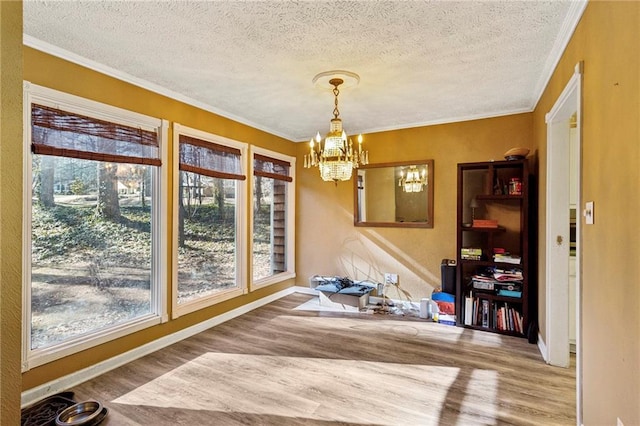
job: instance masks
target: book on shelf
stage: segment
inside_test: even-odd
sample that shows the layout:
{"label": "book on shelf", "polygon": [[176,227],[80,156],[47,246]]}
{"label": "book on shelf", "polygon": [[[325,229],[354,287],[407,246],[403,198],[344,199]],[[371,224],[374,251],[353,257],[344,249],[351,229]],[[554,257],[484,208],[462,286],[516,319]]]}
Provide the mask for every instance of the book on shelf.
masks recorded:
{"label": "book on shelf", "polygon": [[493,291],[495,289],[493,280],[482,280],[473,278],[472,281],[472,286],[474,289],[481,290]]}
{"label": "book on shelf", "polygon": [[468,260],[481,260],[482,256],[482,249],[480,248],[466,247],[468,248],[461,248],[461,252],[460,255],[461,259]]}
{"label": "book on shelf", "polygon": [[497,317],[496,328],[501,331],[507,331],[516,332],[522,334],[523,332],[523,318],[521,313],[516,309],[511,307],[506,303],[502,306],[496,307],[497,311]]}
{"label": "book on shelf", "polygon": [[475,228],[498,228],[498,222],[497,220],[487,219],[474,219],[472,225]]}
{"label": "book on shelf", "polygon": [[482,260],[482,256],[478,255],[461,255],[461,259],[464,260]]}
{"label": "book on shelf", "polygon": [[473,320],[472,322],[473,314],[473,307],[474,301],[473,297],[468,296],[470,297],[465,297],[465,305],[464,324],[467,325],[473,325]]}
{"label": "book on shelf", "polygon": [[479,290],[500,292],[500,290],[517,291],[521,291],[524,278],[523,275],[522,270],[518,268],[503,269],[492,266],[478,267],[475,274],[471,276],[470,283],[473,288]]}
{"label": "book on shelf", "polygon": [[497,294],[500,296],[504,296],[517,298],[521,298],[522,296],[522,292],[520,291],[504,289],[499,289]]}
{"label": "book on shelf", "polygon": [[498,281],[522,281],[524,277],[521,270],[507,270],[509,271],[498,269],[496,268],[493,274],[493,278]]}
{"label": "book on shelf", "polygon": [[481,322],[482,327],[489,327],[489,300],[483,299],[482,302],[482,324]]}
{"label": "book on shelf", "polygon": [[461,254],[472,255],[482,255],[482,250],[481,248],[469,247],[465,247],[461,248]]}
{"label": "book on shelf", "polygon": [[506,302],[500,301],[493,301],[481,297],[477,297],[472,294],[465,298],[464,325],[473,326],[479,326],[500,331],[513,332],[523,334],[523,316],[519,309]]}
{"label": "book on shelf", "polygon": [[516,255],[512,255],[507,253],[503,254],[498,253],[493,256],[495,262],[499,262],[513,264],[518,264],[518,266],[521,262],[521,257]]}

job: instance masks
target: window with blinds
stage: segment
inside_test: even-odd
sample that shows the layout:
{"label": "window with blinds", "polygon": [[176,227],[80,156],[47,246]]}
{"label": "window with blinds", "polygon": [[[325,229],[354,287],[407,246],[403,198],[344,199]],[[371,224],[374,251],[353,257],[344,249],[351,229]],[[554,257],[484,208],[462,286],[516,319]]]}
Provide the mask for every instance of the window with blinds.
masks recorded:
{"label": "window with blinds", "polygon": [[25,199],[32,200],[25,213],[31,216],[28,243],[23,250],[29,263],[25,291],[31,298],[25,307],[29,323],[25,324],[24,337],[27,347],[25,365],[35,366],[105,342],[119,335],[134,332],[161,322],[165,307],[161,300],[165,288],[160,265],[166,265],[166,252],[163,248],[163,237],[166,233],[166,221],[161,210],[161,138],[167,123],[161,120],[28,83],[24,103],[29,106],[24,117],[30,131],[25,132],[26,162]]}
{"label": "window with blinds", "polygon": [[292,182],[292,177],[288,175],[291,166],[290,162],[258,154],[254,154],[254,176],[258,176],[280,180],[288,182]]}
{"label": "window with blinds", "polygon": [[185,135],[180,134],[179,139],[179,168],[183,171],[195,173],[214,178],[243,180],[247,178],[241,173],[241,153],[240,149],[230,147],[206,141]]}
{"label": "window with blinds", "polygon": [[254,177],[253,198],[253,282],[257,283],[290,270],[291,257],[289,254],[291,242],[289,230],[293,222],[289,220],[290,198],[293,190],[288,187],[293,180],[291,174],[291,161],[261,153],[253,153],[253,173]]}
{"label": "window with blinds", "polygon": [[174,302],[175,315],[180,315],[215,303],[222,299],[242,294],[243,284],[243,269],[239,267],[242,258],[246,256],[244,239],[239,237],[244,231],[246,220],[243,207],[246,196],[244,183],[246,179],[243,169],[242,154],[246,149],[245,145],[175,123],[174,128],[174,139],[179,141],[178,151],[177,196],[177,245],[178,269],[175,277],[177,292]]}

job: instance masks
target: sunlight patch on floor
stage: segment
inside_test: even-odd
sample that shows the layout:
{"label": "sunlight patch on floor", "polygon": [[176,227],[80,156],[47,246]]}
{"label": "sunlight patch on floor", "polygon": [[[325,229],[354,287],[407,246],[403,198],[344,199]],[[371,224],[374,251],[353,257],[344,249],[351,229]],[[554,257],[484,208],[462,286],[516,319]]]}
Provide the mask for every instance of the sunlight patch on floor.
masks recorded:
{"label": "sunlight patch on floor", "polygon": [[479,331],[475,332],[470,330],[471,337],[470,342],[477,345],[488,347],[499,347],[503,346],[503,340],[501,335],[495,333],[483,332]]}
{"label": "sunlight patch on floor", "polygon": [[[339,331],[348,329],[364,333],[374,333],[377,337],[398,334],[415,336],[416,339],[433,342],[434,340],[446,344],[456,344],[462,341],[468,342],[478,346],[499,348],[503,346],[503,336],[493,333],[482,332],[420,319],[413,321],[400,318],[394,319],[394,315],[370,314],[384,318],[373,321],[366,318],[360,318],[356,315],[351,317],[308,317],[281,315],[271,320],[271,325],[276,325],[281,321],[285,326],[293,321],[297,322],[303,327],[311,326],[318,331],[326,332]],[[305,304],[299,305],[296,309],[303,310]]]}
{"label": "sunlight patch on floor", "polygon": [[[458,380],[459,369],[450,367],[400,364],[363,361],[217,353],[207,353],[112,401],[113,403],[222,412],[236,412],[354,423],[385,424],[401,422],[405,424],[437,424],[442,407],[451,385]],[[476,371],[467,386],[469,400],[473,403],[470,410],[480,411],[484,421],[495,411],[495,394],[487,394],[487,389],[497,389],[497,377],[493,371]],[[176,401],[180,401],[180,406],[176,407]]]}
{"label": "sunlight patch on floor", "polygon": [[[483,418],[483,423],[488,425],[497,424],[497,412],[495,402],[497,398],[498,380],[498,372],[491,370],[473,370],[470,378],[467,384],[465,395],[460,409],[460,413],[458,419],[458,424],[471,424],[477,420],[479,415]],[[473,410],[468,409],[473,406]]]}

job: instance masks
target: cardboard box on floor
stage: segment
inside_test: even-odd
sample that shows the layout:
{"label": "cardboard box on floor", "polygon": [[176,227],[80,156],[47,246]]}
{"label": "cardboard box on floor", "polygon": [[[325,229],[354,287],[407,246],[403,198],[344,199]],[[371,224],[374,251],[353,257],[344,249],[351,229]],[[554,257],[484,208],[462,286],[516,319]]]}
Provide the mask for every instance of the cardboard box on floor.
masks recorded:
{"label": "cardboard box on floor", "polygon": [[319,302],[321,306],[324,306],[351,311],[358,311],[366,307],[369,301],[369,293],[360,296],[335,293],[319,291]]}

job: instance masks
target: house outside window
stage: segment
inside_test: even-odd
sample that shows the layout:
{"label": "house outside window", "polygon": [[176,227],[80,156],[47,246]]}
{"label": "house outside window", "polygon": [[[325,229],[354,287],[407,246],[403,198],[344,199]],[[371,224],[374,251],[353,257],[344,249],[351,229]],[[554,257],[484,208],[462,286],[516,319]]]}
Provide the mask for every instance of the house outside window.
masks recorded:
{"label": "house outside window", "polygon": [[295,276],[294,254],[295,250],[294,246],[295,224],[294,218],[295,206],[295,189],[294,185],[295,165],[295,158],[259,148],[252,147],[253,185],[252,229],[253,233],[252,256],[252,289],[257,288]]}
{"label": "house outside window", "polygon": [[161,265],[166,261],[163,226],[165,213],[161,207],[162,165],[167,122],[30,84],[25,82],[25,177],[24,212],[32,218],[25,222],[24,237],[24,309],[23,370],[30,368],[158,323],[166,319]]}
{"label": "house outside window", "polygon": [[246,208],[246,144],[187,127],[176,123],[174,127],[174,157],[177,161],[174,184],[176,189],[174,214],[175,252],[173,309],[172,316],[176,317],[242,294],[246,293]]}

